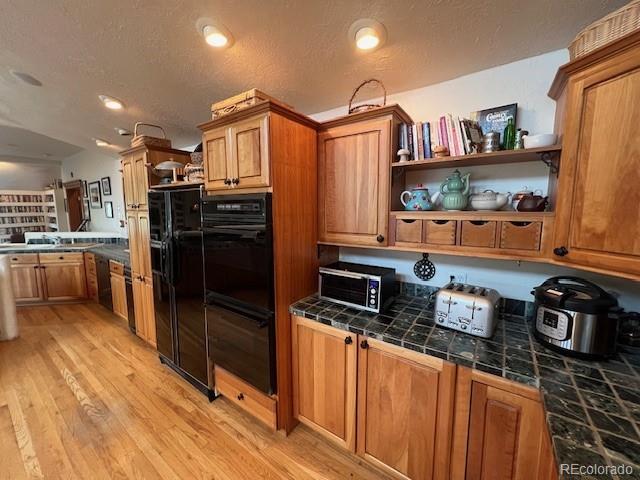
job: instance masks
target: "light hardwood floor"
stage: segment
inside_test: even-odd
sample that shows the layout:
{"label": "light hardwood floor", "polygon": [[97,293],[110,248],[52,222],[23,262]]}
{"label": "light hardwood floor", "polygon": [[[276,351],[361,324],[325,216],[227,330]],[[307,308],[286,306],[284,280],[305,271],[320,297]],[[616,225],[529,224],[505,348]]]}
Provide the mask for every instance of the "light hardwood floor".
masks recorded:
{"label": "light hardwood floor", "polygon": [[125,322],[97,304],[19,307],[20,338],[11,342],[0,342],[0,479],[44,478],[85,479],[117,478],[178,479],[369,479],[388,478],[353,455],[339,450],[303,426],[299,426],[289,437],[269,431],[221,398],[212,403],[159,362],[156,353],[128,331]]}

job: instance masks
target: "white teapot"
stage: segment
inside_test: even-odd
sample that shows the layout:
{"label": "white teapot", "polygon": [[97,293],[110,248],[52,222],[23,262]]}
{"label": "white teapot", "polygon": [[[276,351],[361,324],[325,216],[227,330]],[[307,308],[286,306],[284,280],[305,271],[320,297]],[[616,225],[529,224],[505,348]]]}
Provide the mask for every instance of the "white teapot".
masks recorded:
{"label": "white teapot", "polygon": [[498,210],[505,206],[508,203],[510,194],[504,194],[498,193],[492,190],[486,190],[483,192],[470,195],[470,206],[475,210]]}

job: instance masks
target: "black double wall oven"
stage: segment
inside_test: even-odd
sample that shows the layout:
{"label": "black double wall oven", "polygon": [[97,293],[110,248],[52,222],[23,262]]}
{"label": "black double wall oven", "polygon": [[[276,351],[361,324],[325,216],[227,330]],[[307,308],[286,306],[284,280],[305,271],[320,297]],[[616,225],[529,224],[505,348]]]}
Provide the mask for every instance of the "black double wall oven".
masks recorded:
{"label": "black double wall oven", "polygon": [[204,305],[203,242],[201,215],[201,190],[192,188],[183,190],[149,191],[149,206],[152,266],[157,339],[157,348],[162,362],[170,366],[196,387],[212,399],[213,393],[209,388],[206,321]]}
{"label": "black double wall oven", "polygon": [[273,258],[273,244],[271,194],[241,194],[203,197],[202,208],[205,273],[205,296],[209,342],[209,355],[215,364],[268,394],[276,393],[275,356]]}

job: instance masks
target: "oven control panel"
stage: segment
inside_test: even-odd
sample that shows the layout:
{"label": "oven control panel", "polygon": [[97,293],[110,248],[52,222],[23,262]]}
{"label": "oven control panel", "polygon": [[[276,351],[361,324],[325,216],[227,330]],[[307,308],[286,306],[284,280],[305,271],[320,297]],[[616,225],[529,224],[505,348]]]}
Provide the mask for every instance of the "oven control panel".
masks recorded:
{"label": "oven control panel", "polygon": [[379,297],[380,281],[373,279],[368,279],[367,298],[367,306],[370,308],[378,308]]}
{"label": "oven control panel", "polygon": [[562,311],[554,310],[547,308],[543,306],[539,306],[537,311],[536,322],[536,327],[537,331],[548,337],[559,341],[563,341],[567,339],[571,323],[571,317],[566,313]]}

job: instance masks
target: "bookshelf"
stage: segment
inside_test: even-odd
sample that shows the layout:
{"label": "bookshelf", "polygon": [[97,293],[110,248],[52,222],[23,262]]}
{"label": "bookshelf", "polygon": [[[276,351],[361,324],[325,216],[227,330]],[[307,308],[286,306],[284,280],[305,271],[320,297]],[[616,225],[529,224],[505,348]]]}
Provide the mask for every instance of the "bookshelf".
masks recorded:
{"label": "bookshelf", "polygon": [[53,232],[58,231],[59,215],[56,199],[62,191],[50,189],[51,190],[0,190],[0,243],[8,242],[12,234],[28,232]]}

